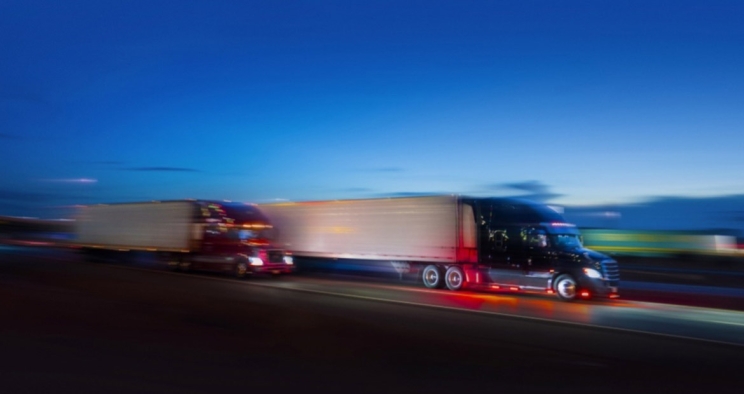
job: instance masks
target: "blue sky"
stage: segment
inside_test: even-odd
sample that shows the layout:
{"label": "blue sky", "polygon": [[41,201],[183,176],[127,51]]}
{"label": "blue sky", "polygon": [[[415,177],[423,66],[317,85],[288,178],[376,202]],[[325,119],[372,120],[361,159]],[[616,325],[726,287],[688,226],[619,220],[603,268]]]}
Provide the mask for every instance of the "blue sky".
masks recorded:
{"label": "blue sky", "polygon": [[744,3],[671,1],[210,1],[78,1],[4,0],[0,5],[0,164],[0,215],[51,216],[59,206],[88,203],[187,198],[211,198],[253,201],[347,198],[424,193],[500,195],[540,192],[558,205],[621,204],[662,196],[708,197],[744,194]]}

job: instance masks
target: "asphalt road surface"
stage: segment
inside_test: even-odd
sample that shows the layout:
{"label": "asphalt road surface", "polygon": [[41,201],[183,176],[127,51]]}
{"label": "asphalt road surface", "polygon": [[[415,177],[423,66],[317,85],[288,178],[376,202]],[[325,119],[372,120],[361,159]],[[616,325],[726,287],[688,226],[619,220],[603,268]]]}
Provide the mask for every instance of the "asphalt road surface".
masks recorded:
{"label": "asphalt road surface", "polygon": [[408,286],[295,277],[236,280],[223,275],[171,273],[154,267],[145,270],[131,265],[85,263],[73,253],[43,249],[0,247],[0,392],[14,393],[63,392],[85,393],[362,392],[386,393],[523,392],[573,393],[582,392],[741,392],[744,381],[744,325],[741,312],[629,302],[565,304],[552,298],[516,295],[433,292]]}

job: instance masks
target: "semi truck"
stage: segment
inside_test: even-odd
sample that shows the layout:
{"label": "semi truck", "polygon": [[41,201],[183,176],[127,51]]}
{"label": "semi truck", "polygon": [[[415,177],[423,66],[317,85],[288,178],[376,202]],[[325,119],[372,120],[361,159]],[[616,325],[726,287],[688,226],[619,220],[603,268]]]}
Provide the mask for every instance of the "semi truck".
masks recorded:
{"label": "semi truck", "polygon": [[401,273],[415,276],[425,287],[458,290],[468,287],[472,288],[549,293],[565,300],[598,297],[618,298],[619,271],[617,262],[606,255],[584,248],[580,234],[575,225],[566,222],[560,213],[548,206],[518,199],[498,198],[480,198],[450,195],[437,196],[273,203],[259,204],[260,208],[279,229],[276,241],[298,258],[349,259],[359,262],[387,262]]}
{"label": "semi truck", "polygon": [[273,226],[259,208],[251,204],[202,200],[179,200],[93,205],[80,207],[74,225],[72,245],[90,257],[95,258],[114,253],[140,251],[152,253],[164,260],[175,269],[182,270],[192,269],[231,272],[240,278],[256,273],[268,273],[277,274],[290,273],[294,270],[293,257],[272,243]]}

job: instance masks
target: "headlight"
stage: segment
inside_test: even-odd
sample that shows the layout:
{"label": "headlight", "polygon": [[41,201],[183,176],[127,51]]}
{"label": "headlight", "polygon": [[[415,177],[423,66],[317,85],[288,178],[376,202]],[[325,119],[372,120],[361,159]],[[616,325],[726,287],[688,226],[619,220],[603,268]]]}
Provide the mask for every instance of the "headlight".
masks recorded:
{"label": "headlight", "polygon": [[262,259],[258,257],[249,257],[249,261],[251,266],[260,266],[264,265],[264,263]]}
{"label": "headlight", "polygon": [[594,269],[590,268],[584,268],[583,270],[584,274],[590,278],[598,279],[602,278],[602,274],[598,271]]}
{"label": "headlight", "polygon": [[284,263],[286,263],[288,265],[293,265],[293,260],[292,256],[284,256],[283,259]]}

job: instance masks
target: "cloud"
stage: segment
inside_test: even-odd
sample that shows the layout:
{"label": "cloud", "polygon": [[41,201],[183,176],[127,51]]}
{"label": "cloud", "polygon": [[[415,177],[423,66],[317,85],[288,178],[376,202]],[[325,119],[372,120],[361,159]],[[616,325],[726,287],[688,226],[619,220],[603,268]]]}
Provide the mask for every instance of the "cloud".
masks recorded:
{"label": "cloud", "polygon": [[7,133],[0,133],[0,139],[9,140],[19,140],[22,138],[19,136]]}
{"label": "cloud", "polygon": [[80,184],[88,184],[97,183],[98,181],[97,179],[89,178],[67,178],[65,179],[43,179],[40,181],[45,182],[61,183]]}
{"label": "cloud", "polygon": [[539,201],[545,201],[562,196],[562,194],[552,193],[549,186],[539,181],[533,180],[527,181],[497,184],[490,184],[485,186],[486,189],[491,191],[498,190],[513,190],[526,193],[523,197]]}
{"label": "cloud", "polygon": [[133,171],[159,172],[199,172],[199,170],[190,168],[176,167],[133,167],[131,168],[127,168],[124,170]]}

